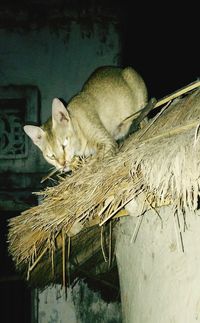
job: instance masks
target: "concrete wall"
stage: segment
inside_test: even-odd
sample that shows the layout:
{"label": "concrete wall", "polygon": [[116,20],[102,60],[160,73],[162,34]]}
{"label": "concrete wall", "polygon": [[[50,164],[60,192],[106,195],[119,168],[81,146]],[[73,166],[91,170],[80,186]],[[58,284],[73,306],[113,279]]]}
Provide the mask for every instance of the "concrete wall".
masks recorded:
{"label": "concrete wall", "polygon": [[40,323],[53,322],[62,322],[77,323],[75,309],[72,298],[71,289],[68,289],[66,298],[65,289],[59,285],[51,286],[47,288],[42,292],[38,292],[36,291],[35,295],[36,301],[35,299],[35,304],[37,309],[35,312],[34,322]]}
{"label": "concrete wall", "polygon": [[[200,226],[200,211],[196,214],[192,213],[186,214],[187,229],[182,234],[183,246],[181,242],[181,236],[178,227],[177,220],[173,215],[174,213],[172,207],[164,207],[159,210],[162,221],[155,212],[149,211],[145,214],[136,239],[134,243],[133,238],[135,229],[138,224],[139,219],[135,216],[131,216],[120,221],[117,233],[117,258],[120,280],[123,323],[189,323],[200,322],[200,294],[199,290],[200,274],[200,236],[199,232]],[[179,216],[181,231],[184,227],[183,218]],[[132,215],[137,214],[137,210],[133,208]]]}
{"label": "concrete wall", "polygon": [[53,322],[64,323],[121,323],[121,307],[119,303],[113,302],[108,303],[104,301],[101,297],[99,293],[91,291],[83,281],[79,281],[73,288],[67,288],[67,294],[65,294],[65,289],[58,285],[51,286],[41,292],[37,292],[35,295],[35,302],[37,310],[35,312],[34,322],[41,323]]}

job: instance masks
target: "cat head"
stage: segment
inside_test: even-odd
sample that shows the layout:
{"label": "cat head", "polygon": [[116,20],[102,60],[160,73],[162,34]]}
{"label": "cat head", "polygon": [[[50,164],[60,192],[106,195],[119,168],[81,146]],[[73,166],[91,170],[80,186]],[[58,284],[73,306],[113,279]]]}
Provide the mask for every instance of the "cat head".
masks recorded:
{"label": "cat head", "polygon": [[74,132],[73,127],[70,116],[68,111],[60,100],[55,97],[52,102],[52,115],[41,127],[32,125],[25,125],[24,128],[25,133],[30,137],[35,145],[37,145],[42,152],[45,159],[48,163],[54,166],[58,170],[66,172],[70,170],[69,164],[72,159],[74,155],[74,151],[73,146],[70,142]]}

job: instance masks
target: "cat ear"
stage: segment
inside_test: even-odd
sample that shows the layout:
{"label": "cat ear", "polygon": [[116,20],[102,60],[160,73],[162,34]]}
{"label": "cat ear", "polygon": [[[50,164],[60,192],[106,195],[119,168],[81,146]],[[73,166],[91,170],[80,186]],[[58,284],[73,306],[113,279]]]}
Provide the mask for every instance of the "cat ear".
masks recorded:
{"label": "cat ear", "polygon": [[24,128],[25,133],[32,139],[33,143],[39,147],[40,149],[42,146],[42,145],[45,133],[40,127],[31,125],[25,125]]}
{"label": "cat ear", "polygon": [[54,98],[52,102],[52,119],[53,127],[57,126],[55,125],[63,126],[65,127],[68,123],[70,121],[70,117],[68,112],[64,105],[58,98]]}

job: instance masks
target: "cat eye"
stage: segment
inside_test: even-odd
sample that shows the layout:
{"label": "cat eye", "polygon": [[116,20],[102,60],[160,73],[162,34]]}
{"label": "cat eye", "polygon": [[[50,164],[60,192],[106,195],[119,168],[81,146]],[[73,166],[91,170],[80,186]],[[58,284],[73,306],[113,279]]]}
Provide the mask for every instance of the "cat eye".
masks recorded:
{"label": "cat eye", "polygon": [[54,154],[50,156],[48,154],[47,157],[48,158],[51,160],[55,160],[56,159]]}

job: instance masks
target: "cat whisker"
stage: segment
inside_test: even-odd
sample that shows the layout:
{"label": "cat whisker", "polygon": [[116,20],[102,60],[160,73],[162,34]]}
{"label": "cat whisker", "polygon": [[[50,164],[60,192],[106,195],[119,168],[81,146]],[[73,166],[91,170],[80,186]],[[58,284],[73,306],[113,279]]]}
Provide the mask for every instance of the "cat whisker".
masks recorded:
{"label": "cat whisker", "polygon": [[61,171],[56,169],[57,168],[53,168],[53,169],[47,176],[43,177],[40,183],[42,183],[48,179],[52,176],[59,171]]}

